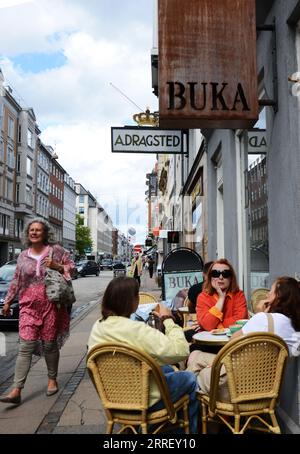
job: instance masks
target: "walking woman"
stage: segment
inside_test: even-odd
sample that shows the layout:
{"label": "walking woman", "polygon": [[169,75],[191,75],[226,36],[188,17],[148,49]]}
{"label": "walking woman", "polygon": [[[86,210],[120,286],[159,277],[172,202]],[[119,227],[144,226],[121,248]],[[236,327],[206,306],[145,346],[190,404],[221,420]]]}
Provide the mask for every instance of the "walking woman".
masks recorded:
{"label": "walking woman", "polygon": [[38,353],[44,355],[48,371],[48,383],[46,395],[51,396],[58,391],[57,376],[59,357],[59,350],[68,336],[70,317],[64,304],[59,308],[47,298],[44,280],[47,267],[57,270],[64,276],[66,280],[70,280],[75,266],[70,258],[69,253],[59,245],[54,243],[48,222],[39,218],[29,221],[24,231],[25,243],[28,248],[19,255],[15,273],[4,302],[3,311],[4,315],[8,314],[10,305],[18,293],[20,311],[19,320],[19,329],[20,343],[18,356],[16,362],[13,388],[8,395],[0,398],[0,402],[15,404],[21,403],[21,392],[26,380],[30,367],[32,355]]}

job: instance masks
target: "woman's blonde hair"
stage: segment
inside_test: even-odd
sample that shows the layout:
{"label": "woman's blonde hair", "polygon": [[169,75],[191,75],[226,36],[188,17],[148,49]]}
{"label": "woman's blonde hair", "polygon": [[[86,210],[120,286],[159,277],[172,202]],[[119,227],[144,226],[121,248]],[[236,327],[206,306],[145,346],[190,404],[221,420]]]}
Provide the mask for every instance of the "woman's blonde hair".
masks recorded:
{"label": "woman's blonde hair", "polygon": [[26,224],[22,233],[22,242],[26,248],[31,246],[31,242],[28,237],[29,233],[30,226],[34,223],[38,223],[42,225],[43,225],[44,231],[44,244],[46,245],[50,244],[54,244],[56,243],[53,230],[49,223],[44,219],[43,218],[35,217],[37,218],[30,219]]}

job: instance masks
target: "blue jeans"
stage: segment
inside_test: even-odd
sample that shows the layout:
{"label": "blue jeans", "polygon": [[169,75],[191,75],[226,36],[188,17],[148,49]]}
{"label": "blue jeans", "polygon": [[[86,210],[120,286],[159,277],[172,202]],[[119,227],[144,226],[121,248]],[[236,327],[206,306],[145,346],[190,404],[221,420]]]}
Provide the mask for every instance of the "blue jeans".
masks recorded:
{"label": "blue jeans", "polygon": [[[188,394],[190,399],[189,406],[189,415],[190,433],[194,434],[198,433],[198,423],[199,407],[199,403],[196,397],[196,393],[198,386],[196,375],[194,373],[186,371],[175,371],[171,366],[167,365],[166,366],[162,366],[162,370],[165,376],[166,380],[169,390],[172,402],[175,402],[184,395]],[[164,404],[162,400],[152,406],[151,410],[155,411],[164,408]]]}

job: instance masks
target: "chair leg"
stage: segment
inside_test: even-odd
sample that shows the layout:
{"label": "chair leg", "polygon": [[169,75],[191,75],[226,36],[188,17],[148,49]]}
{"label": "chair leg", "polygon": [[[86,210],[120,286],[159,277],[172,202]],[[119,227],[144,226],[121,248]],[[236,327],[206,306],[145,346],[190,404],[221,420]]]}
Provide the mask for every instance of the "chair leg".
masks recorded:
{"label": "chair leg", "polygon": [[114,422],[112,421],[108,421],[107,424],[107,434],[111,434],[113,430]]}
{"label": "chair leg", "polygon": [[202,434],[207,434],[207,408],[206,404],[202,402],[201,404],[202,410]]}
{"label": "chair leg", "polygon": [[147,424],[146,423],[142,423],[141,426],[142,430],[142,434],[147,434],[148,432],[147,428]]}
{"label": "chair leg", "polygon": [[270,417],[272,422],[273,429],[272,427],[272,432],[276,434],[281,434],[280,426],[279,425],[276,417],[275,412],[271,411],[270,413]]}
{"label": "chair leg", "polygon": [[234,418],[234,432],[232,433],[236,434],[239,434],[240,432],[240,416],[238,415],[237,414]]}
{"label": "chair leg", "polygon": [[184,426],[185,434],[190,434],[189,419],[188,410],[188,406],[186,403],[183,407],[183,412]]}

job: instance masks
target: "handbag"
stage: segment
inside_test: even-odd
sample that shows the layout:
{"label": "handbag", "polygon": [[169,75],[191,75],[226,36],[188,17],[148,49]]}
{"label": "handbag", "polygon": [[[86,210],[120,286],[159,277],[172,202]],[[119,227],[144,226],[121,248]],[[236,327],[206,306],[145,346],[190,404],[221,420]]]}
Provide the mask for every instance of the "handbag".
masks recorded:
{"label": "handbag", "polygon": [[[45,278],[46,294],[49,300],[55,304],[59,307],[63,304],[69,306],[71,306],[76,300],[72,283],[72,281],[67,281],[59,271],[52,269],[48,268],[46,269]],[[53,251],[50,251],[49,256],[52,258]]]}

